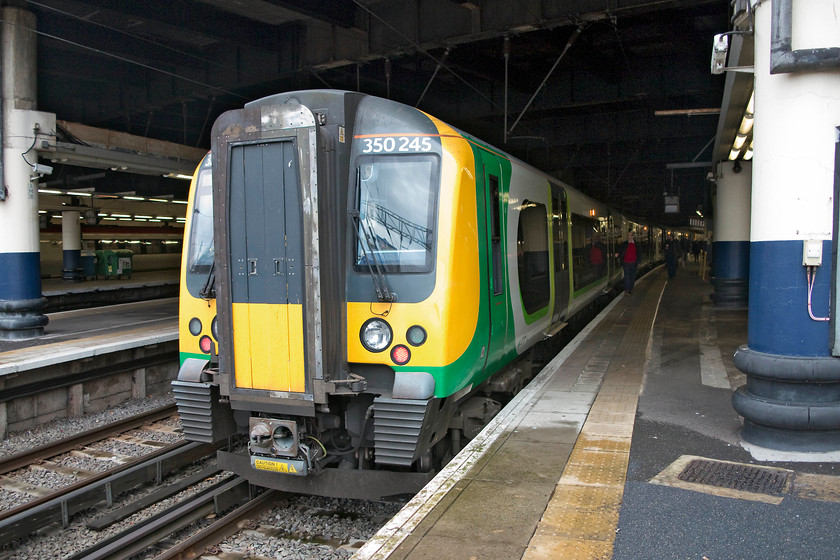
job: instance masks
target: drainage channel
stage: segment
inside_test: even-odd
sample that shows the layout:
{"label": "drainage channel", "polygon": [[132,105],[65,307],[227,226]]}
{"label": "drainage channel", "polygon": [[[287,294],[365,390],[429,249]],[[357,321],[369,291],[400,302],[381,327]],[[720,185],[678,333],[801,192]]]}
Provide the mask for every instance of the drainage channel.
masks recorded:
{"label": "drainage channel", "polygon": [[840,502],[840,476],[823,475],[800,472],[778,467],[748,464],[688,455],[683,455],[648,482],[654,484],[667,486],[724,497],[756,501],[778,505],[786,498],[795,498],[821,501]]}

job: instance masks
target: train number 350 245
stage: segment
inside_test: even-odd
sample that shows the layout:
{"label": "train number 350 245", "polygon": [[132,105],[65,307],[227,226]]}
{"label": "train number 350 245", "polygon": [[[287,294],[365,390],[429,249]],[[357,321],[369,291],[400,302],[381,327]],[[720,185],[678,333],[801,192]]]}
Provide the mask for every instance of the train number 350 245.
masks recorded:
{"label": "train number 350 245", "polygon": [[428,137],[412,137],[403,136],[399,137],[384,137],[362,138],[363,146],[362,153],[423,152],[428,152],[432,150],[432,140]]}

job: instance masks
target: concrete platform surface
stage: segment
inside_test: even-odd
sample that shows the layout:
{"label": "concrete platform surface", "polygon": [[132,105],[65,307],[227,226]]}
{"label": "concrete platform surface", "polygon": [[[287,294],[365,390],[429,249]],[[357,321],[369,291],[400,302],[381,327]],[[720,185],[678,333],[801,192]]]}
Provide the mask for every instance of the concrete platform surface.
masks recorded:
{"label": "concrete platform surface", "polygon": [[150,301],[121,304],[82,310],[50,313],[44,336],[32,339],[12,341],[0,341],[0,376],[21,371],[43,367],[57,363],[78,360],[105,353],[178,339],[178,301],[176,297]]}
{"label": "concrete platform surface", "polygon": [[[696,263],[690,263],[667,282],[663,270],[656,270],[638,283],[632,295],[619,297],[534,379],[474,440],[389,523],[353,557],[357,560],[380,558],[416,560],[599,559],[816,559],[840,557],[840,533],[836,530],[840,507],[840,465],[837,454],[791,454],[747,447],[739,440],[740,419],[730,405],[731,394],[745,379],[732,364],[732,353],[747,340],[747,310],[717,309],[709,298],[713,287],[699,276]],[[693,461],[723,476],[693,480],[688,467]],[[768,472],[783,482],[776,488],[754,484]],[[750,474],[758,466],[769,470],[740,481],[738,472]],[[729,481],[744,485],[746,491],[724,487]]]}

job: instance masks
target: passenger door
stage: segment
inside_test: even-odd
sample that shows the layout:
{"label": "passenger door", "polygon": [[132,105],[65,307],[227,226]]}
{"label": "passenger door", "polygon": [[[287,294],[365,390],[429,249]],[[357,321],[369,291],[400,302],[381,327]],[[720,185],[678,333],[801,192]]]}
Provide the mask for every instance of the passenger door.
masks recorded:
{"label": "passenger door", "polygon": [[486,221],[486,243],[487,251],[486,258],[487,266],[486,277],[488,278],[486,299],[488,303],[490,328],[487,349],[484,353],[485,372],[492,373],[504,362],[508,331],[508,326],[510,321],[508,299],[509,287],[506,254],[506,204],[502,191],[502,170],[499,163],[492,154],[481,152],[481,177],[483,181],[484,214]]}
{"label": "passenger door", "polygon": [[564,317],[569,304],[570,296],[570,279],[568,237],[568,223],[566,194],[564,189],[552,184],[551,188],[552,194],[551,222],[552,226],[552,242],[555,292],[554,307],[552,320],[553,324]]}

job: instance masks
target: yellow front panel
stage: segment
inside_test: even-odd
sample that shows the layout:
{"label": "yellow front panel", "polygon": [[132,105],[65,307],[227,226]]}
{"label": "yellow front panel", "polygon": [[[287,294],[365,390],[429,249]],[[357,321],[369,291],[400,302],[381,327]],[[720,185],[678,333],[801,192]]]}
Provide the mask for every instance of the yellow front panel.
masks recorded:
{"label": "yellow front panel", "polygon": [[[199,347],[199,340],[203,335],[212,336],[211,329],[212,321],[216,314],[216,300],[205,300],[193,297],[186,288],[186,283],[182,281],[179,302],[179,350],[183,353],[198,354],[202,353]],[[198,318],[202,324],[202,331],[197,335],[192,335],[189,331],[189,320],[194,317]],[[210,359],[209,354],[206,359]]]}
{"label": "yellow front panel", "polygon": [[233,303],[232,309],[234,337],[233,344],[236,387],[241,388],[280,391],[301,392],[305,390],[304,352],[303,347],[303,317],[301,305],[263,304]]}
{"label": "yellow front panel", "polygon": [[[359,339],[360,325],[375,315],[387,315],[387,320],[393,329],[394,339],[393,344],[406,344],[405,333],[409,327],[416,324],[423,325],[428,331],[430,342],[419,347],[411,347],[412,363],[440,367],[453,363],[465,352],[474,336],[480,308],[479,248],[474,157],[471,146],[458,132],[432,117],[439,130],[443,151],[441,162],[441,182],[439,200],[435,289],[429,298],[420,304],[348,302],[348,361],[392,364],[388,351],[374,354],[364,349]],[[436,337],[439,333],[446,333],[446,338]]]}
{"label": "yellow front panel", "polygon": [[301,304],[285,306],[287,310],[289,353],[288,352],[289,373],[289,391],[294,392],[305,392],[305,386],[304,337],[304,327],[303,308]]}

